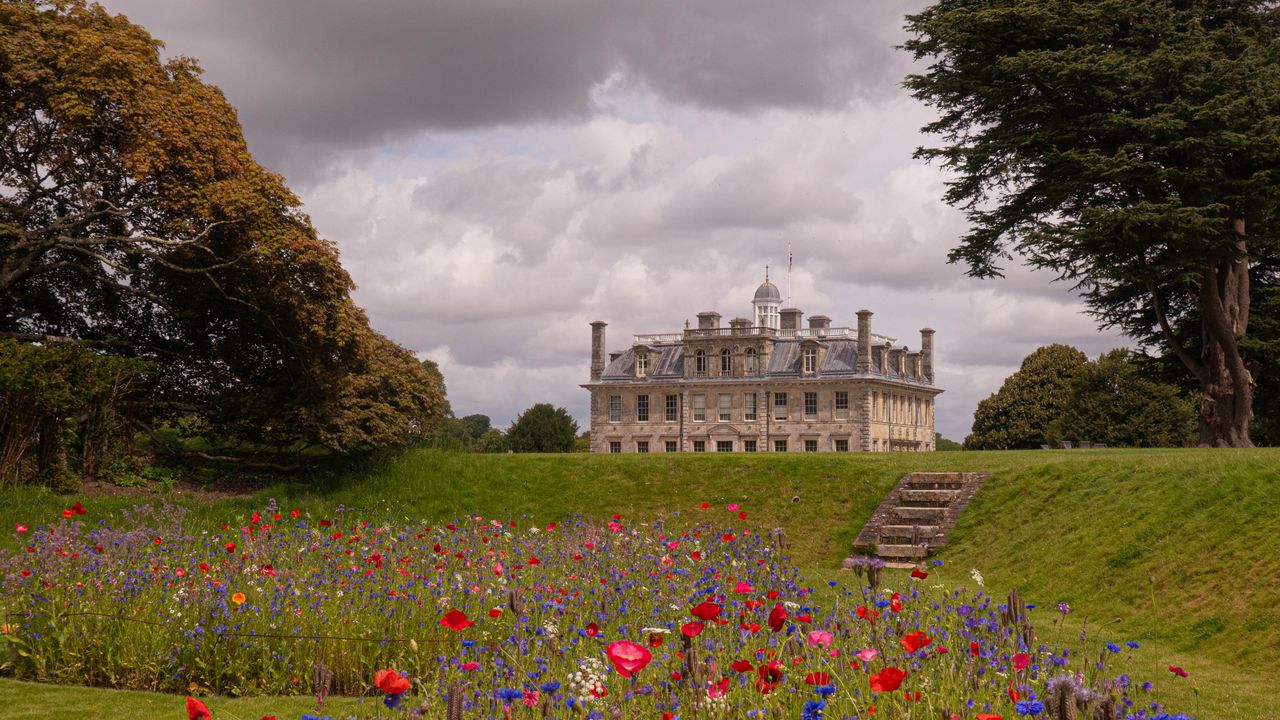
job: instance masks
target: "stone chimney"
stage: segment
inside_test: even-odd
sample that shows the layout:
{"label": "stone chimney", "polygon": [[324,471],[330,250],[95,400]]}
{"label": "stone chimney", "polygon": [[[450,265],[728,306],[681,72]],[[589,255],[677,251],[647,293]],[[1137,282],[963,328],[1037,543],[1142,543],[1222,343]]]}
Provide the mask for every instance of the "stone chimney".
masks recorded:
{"label": "stone chimney", "polygon": [[698,329],[702,330],[717,329],[720,327],[720,321],[721,315],[714,311],[705,311],[697,314],[698,320]]}
{"label": "stone chimney", "polygon": [[744,331],[752,326],[751,320],[739,317],[730,320],[730,327],[734,332],[735,334]]}
{"label": "stone chimney", "polygon": [[780,310],[780,330],[799,330],[803,313],[801,310],[794,308],[784,308]]}
{"label": "stone chimney", "polygon": [[934,384],[933,351],[933,340],[935,332],[932,328],[925,328],[921,330],[921,351],[920,351],[922,370],[921,371],[923,377],[930,384]]}
{"label": "stone chimney", "polygon": [[858,324],[858,354],[856,362],[856,370],[860,373],[866,373],[870,371],[871,365],[871,319],[873,312],[864,309],[857,312]]}
{"label": "stone chimney", "polygon": [[600,321],[591,322],[592,332],[591,337],[591,361],[590,378],[593,382],[601,378],[605,364],[605,330],[607,323]]}
{"label": "stone chimney", "polygon": [[810,330],[815,331],[815,334],[825,334],[825,331],[829,330],[831,321],[829,317],[824,315],[815,315],[810,317],[808,321]]}

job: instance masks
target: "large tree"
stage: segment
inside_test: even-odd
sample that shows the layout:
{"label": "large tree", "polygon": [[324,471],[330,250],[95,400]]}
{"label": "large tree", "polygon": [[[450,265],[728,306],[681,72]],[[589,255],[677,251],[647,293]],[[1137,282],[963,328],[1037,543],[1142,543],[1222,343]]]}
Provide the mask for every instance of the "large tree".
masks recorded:
{"label": "large tree", "polygon": [[566,409],[554,407],[547,403],[538,403],[523,412],[512,425],[507,434],[510,448],[516,452],[573,452],[578,425]]}
{"label": "large tree", "polygon": [[104,352],[152,360],[140,422],[179,413],[201,417],[212,434],[264,444],[320,443],[338,450],[403,442],[435,422],[443,407],[442,393],[422,365],[400,347],[370,329],[366,315],[351,301],[352,283],[330,242],[320,239],[281,178],[258,165],[248,151],[235,112],[218,89],[202,82],[198,66],[191,59],[160,60],[160,43],[126,19],[76,0],[8,0],[0,3],[0,336],[42,344],[55,338],[76,340]]}
{"label": "large tree", "polygon": [[1025,358],[1018,371],[1008,377],[997,392],[980,402],[976,409],[971,434],[964,440],[964,448],[984,450],[1033,449],[1049,442],[1050,426],[1060,413],[1067,401],[1067,392],[1076,374],[1087,362],[1087,356],[1075,348],[1060,343],[1039,348]]}
{"label": "large tree", "polygon": [[[972,228],[950,255],[976,276],[999,276],[1001,261],[1017,255],[1074,283],[1099,321],[1141,338],[1157,336],[1196,377],[1200,386],[1199,443],[1211,446],[1249,446],[1255,379],[1244,351],[1250,320],[1250,265],[1274,261],[1278,242],[1276,217],[1280,198],[1280,14],[1269,0],[946,0],[906,18],[911,37],[904,47],[928,67],[905,82],[915,96],[941,112],[925,130],[942,138],[942,146],[918,149],[918,156],[941,162],[952,174],[945,200],[965,210]],[[1174,328],[1193,315],[1199,324],[1198,352],[1181,343]]]}
{"label": "large tree", "polygon": [[1055,440],[1089,441],[1116,447],[1183,447],[1193,444],[1195,439],[1195,412],[1191,402],[1179,394],[1178,387],[1145,377],[1140,366],[1134,362],[1132,352],[1117,348],[1079,368],[1066,388],[1065,399],[1057,416],[1050,425],[1049,436]]}

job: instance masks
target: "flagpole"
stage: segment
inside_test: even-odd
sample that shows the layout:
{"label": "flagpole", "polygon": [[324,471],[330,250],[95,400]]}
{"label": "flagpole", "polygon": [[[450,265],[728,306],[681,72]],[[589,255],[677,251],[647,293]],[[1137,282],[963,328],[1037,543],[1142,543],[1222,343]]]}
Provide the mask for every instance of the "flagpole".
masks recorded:
{"label": "flagpole", "polygon": [[790,242],[788,245],[788,263],[787,286],[787,304],[791,305],[791,276],[793,261],[793,256]]}

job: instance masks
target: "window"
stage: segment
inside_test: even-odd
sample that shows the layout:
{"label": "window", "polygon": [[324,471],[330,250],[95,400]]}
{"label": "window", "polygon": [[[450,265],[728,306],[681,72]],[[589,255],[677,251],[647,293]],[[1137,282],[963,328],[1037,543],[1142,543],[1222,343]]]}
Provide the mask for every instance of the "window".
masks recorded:
{"label": "window", "polygon": [[649,453],[649,441],[637,441],[636,446],[636,453]]}
{"label": "window", "polygon": [[774,419],[779,420],[783,420],[787,419],[787,393],[774,393]]}
{"label": "window", "polygon": [[693,448],[693,452],[705,452],[705,441],[701,440],[695,440],[692,442]]}
{"label": "window", "polygon": [[743,440],[743,451],[751,453],[757,452],[757,440]]}
{"label": "window", "polygon": [[695,394],[692,398],[693,421],[698,422],[706,421],[706,396],[703,394]]}
{"label": "window", "polygon": [[748,348],[745,352],[745,370],[746,374],[751,375],[757,374],[757,354],[755,348]]}
{"label": "window", "polygon": [[635,373],[637,377],[643,377],[647,375],[648,369],[648,353],[642,353],[636,355]]}
{"label": "window", "polygon": [[806,420],[814,420],[817,416],[817,392],[804,392],[804,416]]}
{"label": "window", "polygon": [[803,349],[803,372],[808,373],[816,372],[817,366],[817,349],[814,347],[808,347]]}
{"label": "window", "polygon": [[727,349],[723,349],[720,354],[720,373],[723,375],[730,375],[732,371],[731,351]]}
{"label": "window", "polygon": [[622,398],[618,395],[612,395],[609,399],[609,421],[614,423],[621,422],[621,414]]}
{"label": "window", "polygon": [[877,392],[873,392],[872,411],[873,419],[877,420],[881,419],[880,410],[880,394]]}
{"label": "window", "polygon": [[848,419],[848,391],[835,391],[835,417],[838,419]]}
{"label": "window", "polygon": [[668,422],[673,422],[677,421],[678,400],[678,395],[665,395],[665,420]]}
{"label": "window", "polygon": [[649,419],[649,395],[639,395],[637,398],[637,422],[647,422]]}
{"label": "window", "polygon": [[707,371],[707,360],[705,351],[701,350],[697,350],[695,353],[695,374],[700,375],[705,375]]}
{"label": "window", "polygon": [[622,450],[620,441],[610,441],[609,446],[609,452],[616,454],[621,453]]}
{"label": "window", "polygon": [[804,442],[804,446],[805,452],[817,452],[818,448],[818,441],[815,439],[805,439]]}
{"label": "window", "polygon": [[835,452],[849,452],[849,443],[848,439],[835,439],[834,442]]}
{"label": "window", "polygon": [[774,452],[787,452],[787,441],[784,439],[774,440]]}
{"label": "window", "polygon": [[733,452],[733,441],[716,441],[716,452]]}
{"label": "window", "polygon": [[669,440],[664,442],[664,451],[668,453],[673,453],[677,452],[677,442],[675,441]]}
{"label": "window", "polygon": [[720,394],[718,398],[718,416],[720,421],[725,422],[731,421],[731,400],[732,396],[729,394]]}
{"label": "window", "polygon": [[746,393],[744,396],[744,421],[757,421],[757,395],[754,393]]}

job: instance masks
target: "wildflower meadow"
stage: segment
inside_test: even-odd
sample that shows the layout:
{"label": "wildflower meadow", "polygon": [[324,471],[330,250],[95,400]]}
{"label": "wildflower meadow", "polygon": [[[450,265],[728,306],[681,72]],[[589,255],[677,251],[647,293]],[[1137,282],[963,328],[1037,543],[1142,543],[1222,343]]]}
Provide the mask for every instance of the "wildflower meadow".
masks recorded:
{"label": "wildflower meadow", "polygon": [[[835,581],[806,585],[780,532],[753,526],[749,507],[694,502],[660,522],[634,523],[621,514],[604,521],[573,517],[550,523],[470,516],[442,524],[359,517],[338,507],[328,518],[270,505],[249,516],[207,527],[190,527],[180,507],[138,507],[116,522],[95,518],[93,509],[76,502],[57,517],[18,523],[0,553],[0,609],[4,614],[1,666],[19,679],[183,693],[189,719],[218,718],[220,696],[313,694],[319,719],[330,695],[367,696],[367,717],[641,719],[745,718],[1142,719],[1191,718],[1163,707],[1150,678],[1129,677],[1124,660],[1139,644],[1078,621],[1064,602],[1038,607],[1012,590],[991,593],[978,570],[931,563],[907,572],[889,572],[870,558]],[[1167,681],[1193,682],[1181,668],[1171,665]]]}

